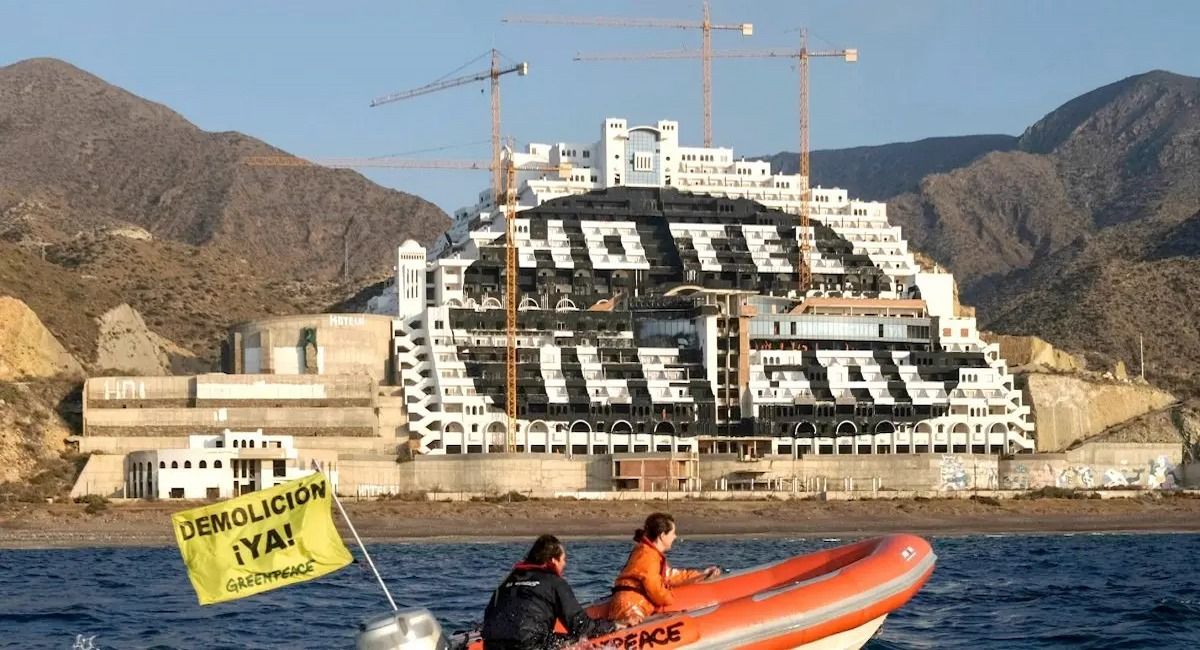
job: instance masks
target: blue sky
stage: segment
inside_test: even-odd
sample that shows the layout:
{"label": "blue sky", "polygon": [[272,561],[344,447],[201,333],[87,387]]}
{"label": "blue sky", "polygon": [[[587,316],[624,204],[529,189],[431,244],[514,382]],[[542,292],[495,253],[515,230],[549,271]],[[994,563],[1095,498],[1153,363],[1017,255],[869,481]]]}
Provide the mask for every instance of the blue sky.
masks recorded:
{"label": "blue sky", "polygon": [[[371,98],[433,81],[495,46],[511,60],[530,62],[529,77],[505,76],[503,83],[503,131],[520,142],[593,141],[607,115],[643,124],[665,118],[680,120],[684,144],[702,143],[700,61],[573,62],[574,53],[699,48],[698,31],[502,24],[508,14],[608,15],[699,19],[700,1],[553,2],[548,0],[391,2],[237,1],[0,2],[0,66],[40,55],[61,58],[141,96],[168,105],[205,130],[243,132],[295,153],[311,157],[400,155],[486,159],[490,126],[487,85],[480,83],[371,109]],[[814,47],[857,47],[861,52],[858,64],[816,59],[812,67],[812,144],[815,149],[881,144],[936,136],[987,133],[1017,134],[1050,110],[1087,90],[1154,68],[1200,77],[1200,52],[1194,44],[1200,4],[1186,0],[1147,2],[1107,0],[803,0],[712,1],[714,21],[754,23],[754,37],[717,32],[714,49],[790,47],[799,39],[795,27],[807,26]],[[715,61],[714,66],[714,141],[747,156],[797,149],[797,74],[789,61]],[[468,203],[488,183],[485,172],[368,171],[376,182],[424,196],[449,211]],[[457,73],[487,69],[485,58]]]}

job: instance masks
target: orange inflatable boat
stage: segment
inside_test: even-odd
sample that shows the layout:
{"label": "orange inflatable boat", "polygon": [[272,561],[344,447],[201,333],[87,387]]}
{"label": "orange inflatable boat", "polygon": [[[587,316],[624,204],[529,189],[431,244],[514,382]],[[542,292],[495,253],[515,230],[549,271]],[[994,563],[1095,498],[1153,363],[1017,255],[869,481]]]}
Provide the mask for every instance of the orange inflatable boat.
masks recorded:
{"label": "orange inflatable boat", "polygon": [[[731,573],[710,581],[675,588],[675,603],[670,610],[649,618],[640,625],[577,644],[576,648],[724,650],[823,650],[860,648],[876,633],[887,615],[907,603],[931,576],[936,558],[928,542],[919,537],[901,534],[870,539]],[[483,650],[479,639],[453,638],[449,646]],[[594,618],[606,613],[607,600],[587,607]]]}

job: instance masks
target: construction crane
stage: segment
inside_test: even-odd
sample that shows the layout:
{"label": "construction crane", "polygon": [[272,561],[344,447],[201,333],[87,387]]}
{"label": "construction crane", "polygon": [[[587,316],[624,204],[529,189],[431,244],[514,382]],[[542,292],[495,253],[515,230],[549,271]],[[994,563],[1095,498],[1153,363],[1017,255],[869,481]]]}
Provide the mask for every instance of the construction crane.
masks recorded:
{"label": "construction crane", "polygon": [[[508,157],[503,158],[504,196],[506,231],[505,272],[506,288],[505,294],[506,322],[506,402],[507,428],[506,451],[514,451],[516,444],[517,406],[517,317],[519,300],[517,278],[519,272],[515,239],[515,216],[518,196],[517,171],[534,171],[553,172],[563,176],[569,175],[572,168],[570,163],[553,164],[533,162],[515,164],[510,148]],[[494,164],[488,161],[472,160],[407,159],[389,157],[367,158],[341,158],[307,159],[294,156],[279,155],[249,157],[242,159],[241,163],[253,166],[288,167],[321,167],[345,169],[358,168],[420,168],[478,170],[496,170]]]}
{"label": "construction crane", "polygon": [[560,25],[681,29],[699,29],[702,34],[702,50],[700,56],[702,63],[702,82],[704,147],[712,147],[711,89],[712,71],[712,51],[711,38],[713,30],[727,30],[738,31],[744,36],[753,36],[753,25],[749,23],[717,24],[711,22],[708,1],[704,0],[703,5],[703,19],[699,22],[686,20],[647,18],[560,16],[510,16],[503,18],[503,22],[516,23],[534,23]]}
{"label": "construction crane", "polygon": [[506,253],[506,389],[507,439],[506,450],[510,453],[515,452],[517,417],[517,342],[516,338],[518,307],[517,275],[519,271],[515,241],[515,216],[517,200],[516,168],[509,156],[505,177]]}
{"label": "construction crane", "polygon": [[[799,293],[802,298],[811,286],[811,246],[809,240],[811,201],[809,135],[809,59],[815,57],[838,57],[849,63],[858,62],[858,50],[853,48],[822,51],[809,51],[807,40],[807,30],[801,29],[801,45],[799,50],[754,50],[709,52],[707,56],[711,58],[774,58],[798,60],[799,78],[799,99],[800,173],[803,184],[801,198],[798,244]],[[694,59],[701,55],[693,51],[682,50],[674,51],[598,54],[578,54],[574,60],[640,60]]]}
{"label": "construction crane", "polygon": [[491,49],[491,65],[488,71],[438,81],[416,88],[387,95],[374,99],[369,106],[374,107],[474,82],[490,79],[491,93],[491,133],[492,159],[490,167],[492,171],[492,205],[499,205],[501,177],[502,172],[500,134],[500,89],[499,80],[500,76],[514,72],[521,76],[528,75],[528,63],[522,62],[506,68],[500,68],[499,52],[495,49]]}

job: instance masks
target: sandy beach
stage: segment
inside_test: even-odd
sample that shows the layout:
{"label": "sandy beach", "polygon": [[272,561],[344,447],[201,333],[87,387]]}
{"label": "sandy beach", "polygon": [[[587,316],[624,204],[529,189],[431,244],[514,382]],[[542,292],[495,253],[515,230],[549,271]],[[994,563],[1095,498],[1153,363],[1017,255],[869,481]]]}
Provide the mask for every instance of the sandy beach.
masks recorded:
{"label": "sandy beach", "polygon": [[[1200,531],[1200,497],[1147,495],[1117,499],[1055,499],[980,501],[966,499],[823,501],[630,501],[608,502],[544,500],[517,502],[425,502],[391,501],[347,502],[344,506],[362,537],[377,541],[408,541],[442,539],[480,541],[526,538],[548,531],[570,538],[622,537],[630,533],[647,513],[661,509],[676,515],[683,536],[798,536],[851,537],[901,531],[933,535],[1055,532]],[[101,513],[87,514],[82,504],[43,504],[13,503],[0,505],[0,548],[36,548],[174,544],[168,515],[199,503],[130,502],[110,505]],[[348,537],[349,531],[339,516],[338,525]]]}

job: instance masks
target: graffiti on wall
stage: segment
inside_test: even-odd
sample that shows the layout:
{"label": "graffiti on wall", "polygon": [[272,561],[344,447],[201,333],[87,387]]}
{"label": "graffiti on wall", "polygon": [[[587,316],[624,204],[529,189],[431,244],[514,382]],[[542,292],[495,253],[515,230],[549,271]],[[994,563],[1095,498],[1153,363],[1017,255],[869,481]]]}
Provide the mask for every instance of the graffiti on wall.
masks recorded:
{"label": "graffiti on wall", "polygon": [[1145,486],[1150,489],[1175,489],[1181,481],[1182,471],[1171,462],[1167,456],[1163,455],[1150,461],[1148,474]]}
{"label": "graffiti on wall", "polygon": [[1028,466],[1022,463],[1012,467],[1009,473],[1004,474],[1001,478],[1001,488],[1008,490],[1026,490],[1030,489],[1030,480]]}
{"label": "graffiti on wall", "polygon": [[941,460],[940,471],[940,477],[941,489],[946,490],[963,490],[968,488],[968,476],[961,460],[958,456],[952,455],[943,455]]}
{"label": "graffiti on wall", "polygon": [[1001,489],[1026,490],[1053,487],[1071,489],[1111,489],[1116,488],[1173,489],[1181,483],[1181,471],[1166,455],[1160,455],[1143,466],[1122,465],[1117,467],[1100,465],[1074,464],[1061,465],[1057,469],[1050,463],[1012,463],[1000,479]]}

